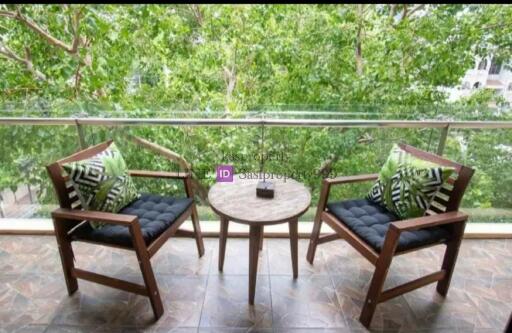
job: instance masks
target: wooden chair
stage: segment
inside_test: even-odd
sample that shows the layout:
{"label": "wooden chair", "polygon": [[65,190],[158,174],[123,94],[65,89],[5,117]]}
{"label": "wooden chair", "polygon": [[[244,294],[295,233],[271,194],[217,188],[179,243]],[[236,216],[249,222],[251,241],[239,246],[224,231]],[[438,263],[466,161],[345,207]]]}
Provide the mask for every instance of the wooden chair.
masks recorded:
{"label": "wooden chair", "polygon": [[[400,147],[416,157],[445,166],[454,167],[459,175],[455,182],[445,213],[405,220],[400,220],[384,208],[365,199],[328,203],[330,187],[335,185],[374,180],[378,179],[378,174],[371,174],[324,179],[307,255],[307,259],[312,265],[317,245],[338,239],[343,238],[376,267],[359,320],[365,327],[369,327],[377,304],[437,281],[437,292],[445,297],[448,290],[468,216],[458,210],[466,188],[475,170],[431,153],[425,152],[408,145],[400,144]],[[383,286],[393,257],[438,244],[446,244],[446,249],[441,269],[435,272],[399,286],[383,291]],[[326,222],[336,233],[320,237],[321,222]],[[366,229],[365,223],[376,222],[380,232]]]}
{"label": "wooden chair", "polygon": [[[83,210],[77,197],[73,197],[73,189],[63,171],[61,165],[70,162],[77,161],[89,158],[106,149],[113,142],[111,140],[81,151],[47,166],[48,171],[57,195],[60,207],[52,212],[53,223],[69,295],[73,294],[78,288],[77,279],[83,279],[118,289],[149,297],[156,321],[164,312],[163,306],[151,264],[150,259],[164,244],[168,238],[178,233],[195,237],[200,258],[204,253],[204,247],[196,207],[193,200],[193,195],[190,173],[178,172],[146,171],[142,170],[130,171],[130,176],[155,178],[176,179],[184,181],[186,193],[186,198],[174,198],[159,196],[143,195],[116,214],[105,212]],[[130,250],[136,253],[145,285],[141,285],[77,268],[74,265],[74,256],[72,246],[72,241],[81,241]],[[188,217],[192,219],[194,231],[177,230]],[[87,221],[103,222],[107,225],[99,229],[92,229]],[[155,213],[160,214],[156,223]],[[158,207],[154,207],[156,202],[160,203]],[[165,215],[161,214],[165,209]]]}

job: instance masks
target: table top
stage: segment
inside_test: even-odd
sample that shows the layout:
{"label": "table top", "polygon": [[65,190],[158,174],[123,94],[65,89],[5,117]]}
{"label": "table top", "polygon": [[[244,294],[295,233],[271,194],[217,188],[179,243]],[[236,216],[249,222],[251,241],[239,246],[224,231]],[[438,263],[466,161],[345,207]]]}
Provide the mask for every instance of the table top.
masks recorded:
{"label": "table top", "polygon": [[217,214],[230,220],[238,223],[268,225],[282,223],[298,217],[307,211],[310,205],[311,197],[308,189],[302,184],[290,178],[284,178],[283,176],[268,174],[265,175],[265,180],[274,183],[274,198],[262,198],[256,196],[256,184],[263,179],[259,178],[259,173],[249,173],[247,174],[239,174],[233,176],[233,182],[219,182],[212,186],[208,194],[209,201],[212,208]]}

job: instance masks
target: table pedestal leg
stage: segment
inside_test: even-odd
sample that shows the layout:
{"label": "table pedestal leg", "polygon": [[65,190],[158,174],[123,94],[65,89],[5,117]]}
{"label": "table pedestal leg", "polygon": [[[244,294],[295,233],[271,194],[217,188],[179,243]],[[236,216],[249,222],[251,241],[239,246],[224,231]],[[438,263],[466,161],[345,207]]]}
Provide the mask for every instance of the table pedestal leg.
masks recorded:
{"label": "table pedestal leg", "polygon": [[259,254],[260,241],[262,236],[262,226],[251,225],[250,228],[249,251],[249,304],[253,305],[254,301],[256,285],[257,271],[258,264]]}
{"label": "table pedestal leg", "polygon": [[293,277],[294,279],[298,277],[298,219],[294,219],[294,220],[289,221],[289,227],[290,241],[291,253],[293,272]]}
{"label": "table pedestal leg", "polygon": [[228,232],[229,219],[224,218],[222,216],[221,221],[219,237],[219,258],[218,267],[219,271],[223,271],[224,259],[225,258],[226,244]]}

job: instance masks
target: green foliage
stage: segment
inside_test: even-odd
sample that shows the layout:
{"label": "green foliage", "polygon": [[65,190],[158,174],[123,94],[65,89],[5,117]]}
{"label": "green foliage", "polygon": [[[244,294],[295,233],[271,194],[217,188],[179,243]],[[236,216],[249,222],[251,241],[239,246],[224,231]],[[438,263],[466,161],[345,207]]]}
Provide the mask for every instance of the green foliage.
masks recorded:
{"label": "green foliage", "polygon": [[[487,91],[455,104],[447,104],[445,95],[437,87],[456,85],[467,69],[474,65],[474,56],[492,53],[502,59],[510,59],[512,7],[497,5],[400,5],[0,5],[0,101],[3,115],[57,117],[75,116],[152,118],[159,117],[247,117],[254,111],[279,109],[333,111],[336,119],[350,117],[361,119],[511,119],[509,106]],[[345,175],[379,171],[393,143],[401,141],[435,152],[439,134],[438,130],[302,128],[268,128],[264,134],[266,155],[282,157],[265,162],[265,170],[294,176],[308,184],[316,201],[322,176]],[[128,134],[141,136],[178,152],[191,162],[206,187],[215,181],[214,166],[221,163],[233,163],[238,171],[259,170],[260,127],[172,127],[156,126],[121,128],[105,128],[84,126],[86,143],[95,144],[112,137],[116,140],[130,168],[174,169],[165,159],[140,150],[126,140]],[[26,179],[40,187],[39,200],[45,203],[54,201],[44,166],[79,149],[75,127],[25,126],[0,126],[0,188],[14,187]],[[511,207],[506,195],[512,187],[510,155],[503,146],[512,146],[510,131],[452,131],[446,146],[446,155],[477,167],[477,174],[463,204],[478,207]],[[13,12],[30,19],[52,37],[69,46],[78,41],[76,53],[55,45],[21,21],[2,14]],[[179,184],[147,181],[140,185],[144,190],[174,193],[183,190]],[[364,195],[371,184],[337,187],[332,194],[344,198]],[[24,62],[6,55],[6,46]],[[494,101],[499,108],[488,108],[489,101]]]}

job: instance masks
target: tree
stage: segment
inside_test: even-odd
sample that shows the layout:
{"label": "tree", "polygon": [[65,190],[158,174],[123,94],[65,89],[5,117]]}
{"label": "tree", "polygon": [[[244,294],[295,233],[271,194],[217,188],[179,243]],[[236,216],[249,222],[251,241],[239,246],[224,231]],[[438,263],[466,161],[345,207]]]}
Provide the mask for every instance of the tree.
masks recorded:
{"label": "tree", "polygon": [[[108,5],[0,5],[0,101],[8,114],[24,114],[28,110],[49,117],[77,115],[96,116],[160,117],[169,115],[169,110],[186,110],[195,117],[243,117],[250,111],[273,109],[311,109],[337,111],[341,117],[410,119],[442,117],[468,117],[468,106],[474,109],[474,104],[449,105],[438,87],[456,85],[466,70],[473,66],[475,56],[491,52],[505,59],[510,56],[512,6],[490,5],[406,5],[142,5],[126,6]],[[358,171],[377,171],[393,141],[404,140],[424,148],[432,148],[437,133],[429,129],[418,131],[273,128],[268,131],[269,150],[275,153],[286,151],[289,157],[288,163],[270,162],[269,166],[275,172],[303,171],[307,184],[316,189],[325,171],[348,174]],[[238,151],[247,158],[237,165],[242,169],[258,168],[257,162],[249,157],[257,153],[258,128],[162,128],[103,129],[87,127],[86,140],[90,144],[112,136],[122,138],[128,133],[144,137],[177,151],[205,174],[204,185],[214,182],[211,170],[230,151]],[[77,142],[75,128],[41,128],[16,126],[0,128],[0,138],[6,142],[13,137],[17,137],[17,145],[2,147],[0,170],[9,170],[16,159],[36,158],[33,170],[34,181],[41,185],[41,200],[51,193],[42,165],[77,149],[71,142]],[[126,143],[129,163],[141,166],[170,167],[167,162],[143,153]],[[486,145],[508,144],[509,134],[486,133]],[[487,170],[488,183],[499,183],[499,176],[481,162],[481,167]],[[491,194],[487,191],[478,200],[492,203]],[[450,152],[460,151],[454,142]],[[474,156],[487,157],[474,149]],[[476,116],[484,117],[493,115],[488,112]],[[145,185],[161,188],[161,184]]]}

